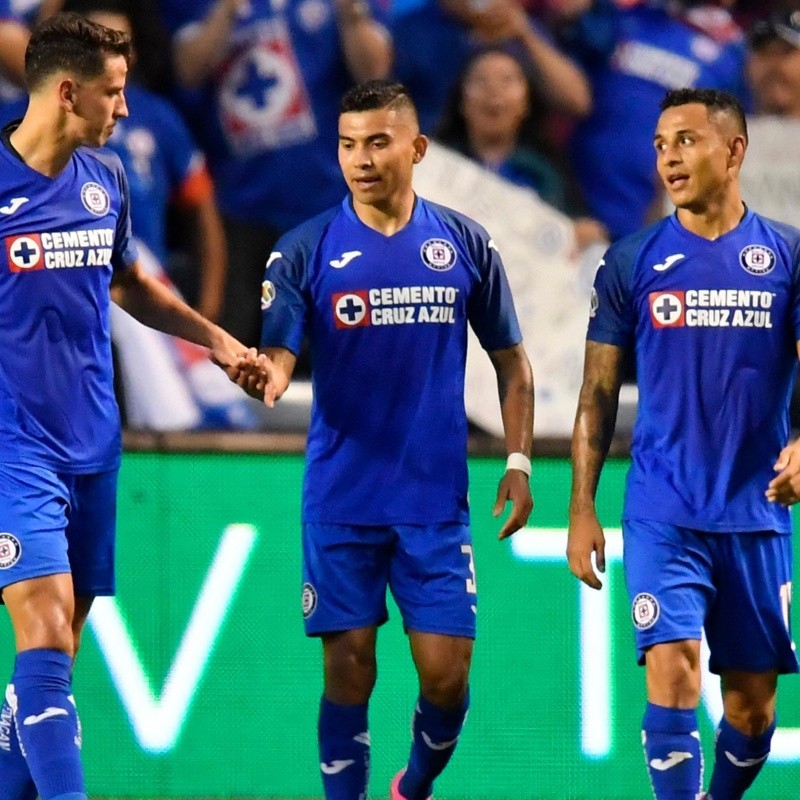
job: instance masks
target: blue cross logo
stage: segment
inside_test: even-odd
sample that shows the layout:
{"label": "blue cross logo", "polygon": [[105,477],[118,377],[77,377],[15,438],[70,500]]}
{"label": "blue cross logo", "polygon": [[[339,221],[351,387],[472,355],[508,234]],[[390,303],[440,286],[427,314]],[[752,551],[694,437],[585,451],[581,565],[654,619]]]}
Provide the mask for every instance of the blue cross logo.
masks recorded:
{"label": "blue cross logo", "polygon": [[269,95],[278,82],[272,75],[264,75],[260,72],[259,67],[252,58],[248,58],[245,68],[245,76],[243,81],[235,91],[235,95],[247,98],[255,108],[265,108],[269,102]]}
{"label": "blue cross logo", "polygon": [[20,239],[11,251],[11,255],[17,265],[27,268],[39,258],[39,248],[29,239]]}
{"label": "blue cross logo", "polygon": [[667,324],[671,322],[673,317],[673,313],[680,313],[680,305],[673,302],[673,298],[666,296],[661,299],[661,300],[655,309],[663,323]]}
{"label": "blue cross logo", "polygon": [[345,317],[348,323],[353,324],[364,314],[364,304],[360,299],[352,295],[348,295],[344,303],[339,303],[338,312],[341,317]]}

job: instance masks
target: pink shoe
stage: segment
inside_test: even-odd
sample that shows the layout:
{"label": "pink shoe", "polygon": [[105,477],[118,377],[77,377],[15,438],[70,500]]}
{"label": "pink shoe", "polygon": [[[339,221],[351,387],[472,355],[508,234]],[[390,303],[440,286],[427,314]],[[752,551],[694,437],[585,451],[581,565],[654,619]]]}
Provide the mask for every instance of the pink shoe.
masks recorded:
{"label": "pink shoe", "polygon": [[[406,769],[404,768],[397,773],[392,780],[390,787],[390,800],[407,800],[400,792],[399,787],[400,781],[405,773]],[[433,800],[432,795],[426,800]]]}

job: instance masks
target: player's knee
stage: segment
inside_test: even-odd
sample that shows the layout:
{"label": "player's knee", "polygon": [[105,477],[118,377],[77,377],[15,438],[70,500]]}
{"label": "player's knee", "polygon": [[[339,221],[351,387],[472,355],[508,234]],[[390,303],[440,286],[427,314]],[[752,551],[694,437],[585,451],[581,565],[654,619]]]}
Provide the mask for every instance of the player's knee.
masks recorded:
{"label": "player's knee", "polygon": [[419,677],[421,693],[430,702],[434,705],[441,708],[454,708],[461,704],[467,690],[469,674],[469,662],[428,665],[420,669]]}
{"label": "player's knee", "polygon": [[700,665],[699,656],[692,643],[675,642],[657,645],[649,650],[646,657],[648,694],[651,702],[668,707],[694,707],[699,703],[700,691]]}
{"label": "player's knee", "polygon": [[62,651],[73,657],[75,653],[75,641],[70,620],[61,608],[53,608],[49,613],[33,617],[28,617],[14,626],[16,638],[19,650],[45,649]]}
{"label": "player's knee", "polygon": [[765,733],[772,723],[774,716],[771,708],[751,708],[744,708],[726,709],[725,714],[726,719],[731,726],[739,732],[749,737],[755,737]]}
{"label": "player's knee", "polygon": [[338,646],[327,651],[325,655],[325,694],[331,701],[346,704],[359,704],[367,701],[374,687],[377,676],[377,666],[374,652],[368,649],[355,646]]}

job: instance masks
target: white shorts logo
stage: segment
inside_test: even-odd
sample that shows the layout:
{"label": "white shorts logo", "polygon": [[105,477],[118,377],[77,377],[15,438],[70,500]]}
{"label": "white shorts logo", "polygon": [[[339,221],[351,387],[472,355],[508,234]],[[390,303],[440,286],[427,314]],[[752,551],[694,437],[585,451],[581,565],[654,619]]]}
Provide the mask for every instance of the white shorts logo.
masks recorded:
{"label": "white shorts logo", "polygon": [[658,602],[654,596],[648,593],[638,593],[634,599],[632,605],[632,619],[635,626],[640,630],[645,630],[653,626],[659,618],[660,612],[660,608]]}
{"label": "white shorts logo", "polygon": [[99,216],[105,216],[108,212],[110,208],[110,199],[108,194],[104,187],[94,182],[86,182],[81,189],[81,199],[85,208],[94,215]]}
{"label": "white shorts logo", "polygon": [[302,607],[303,617],[306,619],[314,613],[317,605],[317,594],[315,588],[309,583],[307,582],[303,584],[302,591]]}
{"label": "white shorts logo", "polygon": [[7,569],[14,566],[19,561],[22,551],[21,545],[18,539],[10,533],[3,531],[0,535],[0,569]]}

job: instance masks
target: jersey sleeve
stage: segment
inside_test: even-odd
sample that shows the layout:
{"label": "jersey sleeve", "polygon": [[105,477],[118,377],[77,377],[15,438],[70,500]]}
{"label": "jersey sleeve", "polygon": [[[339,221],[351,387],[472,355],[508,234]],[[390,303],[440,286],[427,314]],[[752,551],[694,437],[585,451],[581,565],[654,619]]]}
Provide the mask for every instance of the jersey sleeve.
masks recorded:
{"label": "jersey sleeve", "polygon": [[303,341],[309,309],[308,278],[308,253],[299,243],[290,241],[285,237],[277,243],[267,261],[261,296],[262,322],[261,347],[284,347],[298,356]]}
{"label": "jersey sleeve", "polygon": [[130,210],[130,193],[127,178],[120,163],[117,170],[121,202],[120,210],[117,222],[113,249],[111,259],[111,264],[114,271],[122,271],[131,266],[138,258],[138,253],[132,233]]}
{"label": "jersey sleeve", "polygon": [[468,319],[483,348],[488,351],[503,349],[513,346],[523,341],[509,285],[501,257],[493,241],[482,231],[477,237],[475,248],[476,263],[479,274],[479,281],[468,302]]}
{"label": "jersey sleeve", "polygon": [[633,339],[635,324],[630,288],[632,270],[626,260],[620,257],[619,249],[612,246],[601,259],[594,282],[587,339],[603,343],[624,347],[628,347]]}

